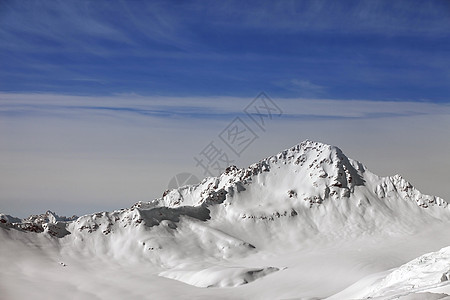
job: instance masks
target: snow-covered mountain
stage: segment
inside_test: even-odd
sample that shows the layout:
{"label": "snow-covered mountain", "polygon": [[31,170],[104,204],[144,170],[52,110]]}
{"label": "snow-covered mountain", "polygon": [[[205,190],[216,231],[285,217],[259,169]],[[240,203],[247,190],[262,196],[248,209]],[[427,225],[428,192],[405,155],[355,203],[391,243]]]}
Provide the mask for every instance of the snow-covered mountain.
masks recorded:
{"label": "snow-covered mountain", "polygon": [[[138,202],[128,209],[98,213],[77,218],[62,218],[51,212],[23,220],[0,214],[0,239],[9,241],[0,247],[1,254],[13,248],[17,250],[25,244],[35,244],[44,257],[50,253],[71,263],[62,262],[67,268],[74,264],[100,264],[104,270],[122,271],[137,266],[155,281],[178,286],[178,291],[184,291],[187,287],[179,287],[175,282],[187,283],[193,295],[223,296],[227,298],[243,298],[322,297],[331,296],[365,276],[392,268],[428,251],[450,245],[450,235],[443,229],[450,224],[450,206],[441,198],[422,194],[401,176],[380,177],[372,173],[361,163],[346,157],[339,148],[314,141],[306,141],[243,169],[231,166],[218,177],[207,178],[197,185],[186,186],[164,192],[161,198],[148,202]],[[322,278],[333,278],[332,271],[343,276],[318,289],[303,290],[302,284],[310,285]],[[177,290],[161,291],[156,287],[148,287],[162,297],[171,298],[177,295]],[[238,287],[240,289],[220,289],[196,290],[200,287]],[[440,230],[434,237],[429,234],[429,230]],[[372,262],[380,257],[389,259],[382,262]],[[272,281],[278,288],[267,290]],[[89,287],[80,293],[94,292]],[[79,271],[71,270],[76,279]],[[14,290],[7,287],[13,296]],[[316,278],[309,278],[305,272]],[[118,294],[110,293],[113,298]]]}
{"label": "snow-covered mountain", "polygon": [[71,217],[59,216],[55,213],[49,210],[46,213],[37,215],[31,215],[30,217],[23,219],[0,213],[0,227],[3,223],[3,228],[12,228],[20,230],[34,232],[39,233],[44,232],[56,237],[62,237],[71,233],[66,230],[67,222],[75,221],[78,217],[74,215]]}

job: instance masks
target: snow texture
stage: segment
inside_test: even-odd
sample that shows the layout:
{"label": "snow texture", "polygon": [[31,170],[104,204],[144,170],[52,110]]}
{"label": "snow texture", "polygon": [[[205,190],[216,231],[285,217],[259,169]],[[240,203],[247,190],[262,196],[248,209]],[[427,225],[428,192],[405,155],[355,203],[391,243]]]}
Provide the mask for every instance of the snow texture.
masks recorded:
{"label": "snow texture", "polygon": [[[147,202],[138,202],[127,209],[96,213],[79,217],[61,217],[50,211],[22,220],[0,213],[0,261],[2,268],[2,281],[0,289],[12,298],[28,297],[46,280],[53,281],[58,288],[47,291],[53,298],[63,295],[64,290],[71,290],[75,298],[92,297],[103,299],[139,298],[151,293],[162,299],[180,298],[271,299],[302,297],[306,298],[353,299],[384,296],[422,292],[431,299],[447,293],[424,292],[421,288],[443,286],[450,282],[450,247],[404,263],[422,254],[450,245],[450,235],[447,230],[450,220],[450,206],[442,198],[422,194],[400,175],[380,177],[372,173],[361,163],[346,157],[339,148],[314,141],[305,141],[297,145],[242,169],[230,165],[219,177],[205,178],[201,183],[166,191],[160,198]],[[29,282],[31,289],[20,290],[21,281]],[[10,253],[14,253],[19,258],[11,259]],[[39,270],[40,278],[33,276]],[[396,267],[389,275],[385,273]]]}

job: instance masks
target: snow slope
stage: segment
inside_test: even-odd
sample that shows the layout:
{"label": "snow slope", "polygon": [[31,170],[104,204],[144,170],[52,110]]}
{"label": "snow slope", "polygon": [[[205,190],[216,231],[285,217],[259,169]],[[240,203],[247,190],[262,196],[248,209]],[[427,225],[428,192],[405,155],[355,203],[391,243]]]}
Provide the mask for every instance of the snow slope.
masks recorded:
{"label": "snow slope", "polygon": [[371,280],[366,278],[328,299],[340,299],[359,298],[364,299],[368,298],[373,299],[402,299],[413,298],[412,294],[420,295],[416,299],[424,299],[438,297],[436,299],[445,298],[442,293],[440,298],[434,293],[429,292],[432,290],[438,289],[450,294],[450,247],[446,247],[439,251],[425,254],[391,271],[371,276]]}
{"label": "snow slope", "polygon": [[[28,296],[28,292],[18,289],[20,281],[28,280],[33,288],[46,280],[65,290],[70,290],[75,299],[93,295],[99,299],[138,298],[150,293],[161,298],[200,298],[205,297],[242,299],[257,298],[267,299],[329,297],[363,278],[372,284],[380,273],[399,266],[420,255],[450,245],[450,234],[446,229],[450,223],[450,206],[441,198],[422,194],[401,176],[379,177],[367,170],[364,165],[345,156],[339,148],[313,141],[306,141],[243,169],[231,166],[218,177],[206,178],[199,184],[164,192],[162,197],[149,202],[140,202],[126,209],[83,216],[74,220],[70,218],[59,218],[52,213],[22,221],[0,214],[0,262],[2,267],[0,288],[15,297]],[[384,285],[375,287],[370,293],[361,285],[359,293],[342,291],[343,295],[382,295],[386,289],[391,289],[392,279],[388,279]],[[399,281],[393,288],[404,291],[405,284]],[[57,288],[47,291],[57,297],[62,289]],[[30,276],[39,269],[40,279]],[[18,258],[11,261],[12,250]],[[98,286],[106,287],[100,293]],[[65,277],[57,276],[64,271]]]}
{"label": "snow slope", "polygon": [[428,253],[405,264],[396,269],[372,287],[371,287],[367,296],[374,297],[387,296],[391,294],[398,294],[411,291],[412,289],[419,290],[429,289],[431,287],[450,285],[450,247],[446,247],[437,252]]}

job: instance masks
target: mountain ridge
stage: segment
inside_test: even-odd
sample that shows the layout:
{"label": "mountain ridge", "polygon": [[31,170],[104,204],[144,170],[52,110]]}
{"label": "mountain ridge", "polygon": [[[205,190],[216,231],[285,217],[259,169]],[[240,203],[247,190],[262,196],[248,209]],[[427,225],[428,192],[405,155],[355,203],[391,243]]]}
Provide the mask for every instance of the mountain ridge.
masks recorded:
{"label": "mountain ridge", "polygon": [[[344,155],[340,148],[315,141],[306,140],[294,146],[259,161],[246,168],[229,167],[217,177],[208,177],[195,185],[189,185],[166,191],[162,197],[146,202],[139,201],[127,209],[90,214],[80,217],[62,218],[49,211],[44,215],[30,217],[19,222],[8,222],[9,218],[3,217],[1,226],[37,232],[48,232],[54,236],[61,237],[74,232],[82,232],[91,233],[99,230],[105,236],[130,226],[144,226],[149,229],[164,224],[175,231],[182,218],[207,224],[211,230],[221,230],[226,233],[233,224],[252,222],[251,228],[267,239],[277,239],[276,229],[284,228],[301,228],[301,233],[296,239],[302,238],[306,239],[320,233],[337,238],[346,233],[350,236],[369,234],[389,225],[393,232],[409,231],[422,222],[426,223],[441,219],[450,219],[450,210],[447,202],[441,198],[422,194],[400,175],[381,177],[370,172],[363,164]],[[247,232],[237,232],[233,229],[232,236],[242,241],[242,245],[254,246],[255,242]],[[396,216],[396,210],[412,211],[411,216],[402,217],[401,223]],[[261,232],[261,227],[270,227],[267,233],[275,234],[275,237]],[[413,214],[423,215],[418,223]],[[270,224],[261,225],[261,221]],[[280,236],[279,243],[284,243]]]}

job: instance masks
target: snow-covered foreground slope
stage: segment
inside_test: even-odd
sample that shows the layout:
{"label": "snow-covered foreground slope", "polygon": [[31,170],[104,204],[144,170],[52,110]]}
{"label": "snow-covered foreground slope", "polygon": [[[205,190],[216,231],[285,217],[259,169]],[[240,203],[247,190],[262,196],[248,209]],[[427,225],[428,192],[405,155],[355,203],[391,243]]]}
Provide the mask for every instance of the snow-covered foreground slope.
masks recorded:
{"label": "snow-covered foreground slope", "polygon": [[[394,275],[380,282],[380,274],[405,263],[421,255],[450,245],[450,206],[443,199],[422,194],[400,176],[379,177],[370,172],[359,162],[349,159],[338,148],[317,142],[307,141],[241,170],[231,165],[220,177],[204,179],[200,184],[164,192],[162,197],[153,201],[136,203],[131,208],[88,215],[76,219],[59,217],[52,213],[22,221],[0,214],[0,291],[12,298],[30,297],[43,288],[46,295],[83,299],[157,298],[212,299],[246,299],[322,298],[349,294],[353,297],[384,296],[384,291],[396,289],[404,293],[410,288]],[[428,270],[435,270],[449,262],[442,256],[436,256],[441,262]],[[373,289],[367,290],[369,283]]]}
{"label": "snow-covered foreground slope", "polygon": [[411,294],[422,295],[417,299],[432,298],[437,297],[436,299],[446,298],[443,296],[439,297],[432,294],[438,294],[430,291],[439,291],[441,295],[444,291],[450,294],[450,247],[446,247],[439,251],[425,254],[393,270],[373,275],[360,281],[343,291],[329,298],[330,299],[368,298],[375,299],[403,299],[412,298]]}

